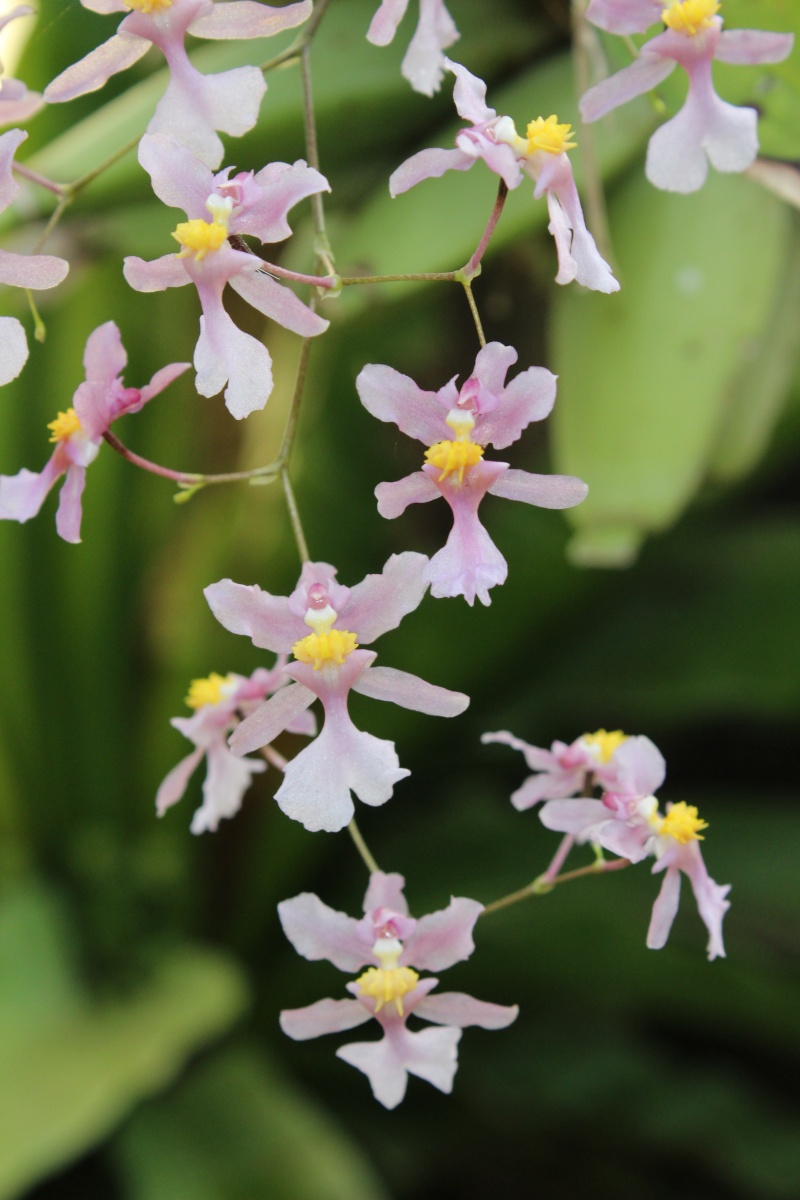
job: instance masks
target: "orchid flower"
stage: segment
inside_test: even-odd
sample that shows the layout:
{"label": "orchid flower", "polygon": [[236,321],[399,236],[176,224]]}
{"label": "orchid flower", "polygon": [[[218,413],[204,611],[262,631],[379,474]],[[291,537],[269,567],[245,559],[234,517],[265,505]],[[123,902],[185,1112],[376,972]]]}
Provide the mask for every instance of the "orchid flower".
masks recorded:
{"label": "orchid flower", "polygon": [[477,509],[486,493],[549,508],[566,508],[581,502],[587,493],[586,484],[572,476],[538,475],[511,468],[506,463],[483,461],[484,447],[490,444],[502,449],[515,442],[530,422],[543,419],[552,410],[557,379],[546,369],[532,366],[505,385],[505,375],[518,358],[514,349],[493,341],[479,351],[472,374],[459,391],[453,378],[437,392],[423,391],[408,377],[385,365],[368,364],[355,381],[362,403],[374,417],[397,424],[401,431],[429,446],[421,470],[398,481],[379,484],[375,490],[380,514],[390,519],[401,515],[409,504],[428,502],[442,496],[451,507],[454,523],[446,545],[430,561],[423,577],[431,586],[433,597],[463,595],[471,606],[477,596],[485,606],[490,603],[489,588],[505,581],[508,565],[478,519]]}
{"label": "orchid flower", "polygon": [[[450,1094],[457,1065],[457,1048],[462,1029],[473,1024],[486,1029],[504,1029],[516,1019],[518,1007],[483,1002],[461,993],[431,994],[439,980],[432,977],[421,980],[417,969],[439,971],[468,958],[474,949],[472,932],[483,906],[470,898],[452,898],[447,908],[417,919],[411,918],[403,893],[403,876],[373,872],[364,901],[364,918],[357,920],[328,907],[315,894],[303,893],[277,905],[285,935],[301,955],[312,961],[326,959],[345,972],[365,971],[346,987],[354,999],[324,999],[304,1008],[281,1012],[280,1027],[293,1040],[306,1040],[326,1033],[347,1031],[376,1018],[384,1035],[379,1041],[351,1043],[340,1047],[335,1054],[367,1075],[376,1099],[390,1110],[404,1099],[409,1072],[425,1080],[441,1091]],[[412,1014],[442,1028],[409,1031],[405,1023]]]}
{"label": "orchid flower", "polygon": [[[419,0],[419,21],[401,65],[401,72],[415,91],[430,97],[440,88],[446,61],[443,52],[460,37],[459,33],[445,5],[443,0]],[[408,6],[408,0],[383,0],[368,29],[367,38],[373,45],[384,46],[391,43]]]}
{"label": "orchid flower", "polygon": [[[0,81],[0,125],[17,125],[29,119],[43,107],[44,101],[40,94],[29,90],[21,81],[4,76]],[[20,17],[34,15],[34,10],[27,5],[19,5],[0,16],[0,32],[12,21]],[[2,64],[0,64],[0,75],[2,75]]]}
{"label": "orchid flower", "polygon": [[154,44],[163,52],[170,70],[170,82],[148,125],[148,132],[168,135],[187,147],[211,168],[219,167],[225,149],[215,130],[239,137],[254,127],[266,86],[261,69],[248,65],[205,77],[190,63],[184,43],[186,35],[219,40],[263,38],[294,28],[311,16],[312,0],[302,0],[279,9],[249,0],[214,3],[208,0],[83,0],[83,7],[100,14],[127,13],[114,36],[56,77],[43,92],[47,103],[65,102],[103,87],[110,77],[136,63]]}
{"label": "orchid flower", "polygon": [[[638,57],[631,65],[588,90],[579,103],[584,121],[595,121],[626,102],[656,87],[680,64],[688,75],[689,89],[684,106],[649,139],[645,173],[652,184],[664,190],[688,194],[700,188],[706,180],[709,161],[720,172],[742,172],[754,162],[758,148],[756,109],[731,105],[718,98],[712,80],[712,61],[749,65],[780,62],[791,53],[794,35],[750,30],[723,31],[719,0],[675,0],[659,14],[668,28],[642,46]],[[595,0],[586,15],[597,24],[616,32],[642,31],[657,18],[656,7],[645,0]]]}
{"label": "orchid flower", "polygon": [[535,181],[534,199],[546,195],[550,220],[548,228],[556,243],[559,266],[556,282],[563,285],[574,280],[590,289],[608,293],[619,291],[619,285],[586,227],[568,153],[577,144],[572,140],[571,125],[559,123],[555,115],[530,121],[524,138],[519,136],[510,117],[499,115],[486,104],[486,84],[462,66],[447,59],[444,64],[456,75],[454,99],[459,116],[472,123],[456,136],[456,149],[426,149],[410,157],[390,177],[390,192],[393,198],[427,178],[441,177],[447,170],[469,170],[479,158],[512,190],[520,185],[524,172]]}
{"label": "orchid flower", "polygon": [[629,737],[620,730],[610,731],[601,729],[591,733],[585,733],[569,745],[557,740],[553,742],[550,750],[534,746],[506,731],[484,733],[481,738],[482,744],[500,743],[522,752],[528,767],[534,772],[511,797],[511,803],[521,812],[540,802],[589,795],[594,786],[598,785],[608,790],[642,795],[655,790],[663,783],[666,769],[663,756],[648,737]]}
{"label": "orchid flower", "polygon": [[292,165],[271,162],[256,174],[241,172],[230,178],[231,167],[215,174],[188,150],[164,135],[145,135],[140,142],[139,161],[151,177],[155,194],[167,205],[185,209],[188,220],[177,225],[172,235],[182,250],[149,262],[133,256],[124,259],[124,276],[137,291],[148,292],[195,283],[201,304],[200,333],[194,354],[197,392],[204,396],[215,396],[224,386],[227,408],[239,420],[264,407],[273,387],[271,358],[265,345],[237,328],[223,307],[222,294],[227,283],[261,313],[306,338],[324,332],[329,324],[263,270],[259,256],[233,247],[228,240],[232,235],[253,235],[263,242],[278,242],[290,236],[287,211],[305,197],[330,188],[323,176],[300,159]]}
{"label": "orchid flower", "polygon": [[[634,863],[652,855],[656,859],[652,872],[667,872],[653,910],[647,941],[648,948],[658,949],[664,947],[678,907],[681,871],[689,877],[701,917],[709,931],[708,960],[725,955],[722,937],[722,920],[727,909],[729,885],[719,886],[708,876],[698,842],[703,839],[699,831],[707,827],[695,808],[682,802],[667,805],[665,816],[659,812],[657,799],[652,794],[665,780],[665,763],[661,754],[649,738],[602,730],[584,735],[569,746],[554,741],[551,751],[532,746],[506,732],[483,734],[482,742],[500,742],[521,750],[534,773],[512,797],[512,803],[521,810],[545,799],[539,815],[546,828],[569,835],[579,843],[590,842]],[[595,783],[605,790],[602,799],[590,798]]]}
{"label": "orchid flower", "polygon": [[41,473],[34,473],[23,468],[16,476],[0,476],[0,519],[10,519],[23,523],[37,515],[53,485],[62,475],[66,475],[56,517],[57,532],[63,540],[73,543],[79,543],[82,512],[81,499],[85,483],[86,468],[96,459],[104,435],[114,420],[123,415],[140,411],[148,401],[158,394],[189,367],[189,363],[172,363],[155,373],[149,384],[140,389],[125,387],[120,376],[128,361],[117,326],[111,320],[95,329],[87,340],[83,359],[86,377],[74,393],[73,405],[47,425],[56,448]]}
{"label": "orchid flower", "polygon": [[[69,269],[68,263],[62,259],[48,255],[31,255],[14,253],[0,249],[0,284],[39,290],[52,288],[64,279]],[[28,347],[24,328],[16,318],[0,317],[0,385],[6,384],[19,375],[28,358]],[[28,136],[26,132],[13,128],[0,136],[0,214],[8,207],[19,193],[19,185],[12,175],[14,156],[19,146]]]}
{"label": "orchid flower", "polygon": [[373,665],[376,652],[360,648],[395,626],[420,604],[427,586],[424,577],[428,561],[424,555],[407,552],[390,557],[381,574],[371,574],[351,589],[337,582],[335,568],[325,563],[305,563],[297,586],[289,597],[275,596],[255,586],[248,587],[225,579],[204,589],[213,614],[231,632],[248,635],[256,646],[281,654],[291,652],[296,660],[283,670],[294,682],[264,702],[236,728],[229,743],[234,754],[242,755],[269,743],[319,697],[325,713],[325,724],[315,740],[286,765],[284,781],[274,797],[283,811],[310,830],[339,831],[355,813],[350,791],[366,804],[380,806],[392,796],[394,784],[410,773],[400,767],[394,744],[357,729],[346,710],[349,690],[432,715],[456,716],[468,706],[468,696],[433,685],[403,671]]}
{"label": "orchid flower", "polygon": [[[288,682],[282,668],[286,660],[280,660],[272,670],[257,668],[249,678],[231,673],[224,677],[212,672],[206,679],[193,679],[185,703],[195,711],[193,717],[174,717],[170,723],[195,745],[195,749],[172,769],[160,785],[156,798],[156,810],[159,817],[183,797],[190,778],[204,756],[207,763],[207,772],[203,786],[203,802],[192,818],[191,832],[195,834],[216,830],[220,819],[231,817],[239,811],[243,796],[252,781],[252,776],[266,770],[266,762],[234,756],[227,747],[227,734],[262,701]],[[313,736],[317,729],[312,713],[303,713],[286,727],[289,732]]]}

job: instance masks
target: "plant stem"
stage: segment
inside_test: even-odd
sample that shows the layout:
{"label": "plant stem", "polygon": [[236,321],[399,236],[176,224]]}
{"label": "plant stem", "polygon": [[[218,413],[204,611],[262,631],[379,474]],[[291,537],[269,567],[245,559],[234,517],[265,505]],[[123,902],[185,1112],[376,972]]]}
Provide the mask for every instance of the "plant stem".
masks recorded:
{"label": "plant stem", "polygon": [[286,465],[281,468],[280,475],[295,540],[302,564],[311,561],[296,501],[289,477]]}
{"label": "plant stem", "polygon": [[64,185],[57,184],[22,164],[13,161],[12,166],[14,171],[31,182],[48,190],[60,197],[64,191]]}
{"label": "plant stem", "polygon": [[508,193],[507,185],[501,179],[493,210],[480,241],[475,251],[462,270],[462,275],[470,281],[478,272],[482,258],[487,248],[503,209]]}
{"label": "plant stem", "polygon": [[630,860],[617,859],[610,862],[602,860],[585,867],[576,869],[548,879],[546,873],[521,889],[485,906],[481,916],[515,904],[532,896],[541,896],[552,890],[557,885],[591,875],[604,874],[631,866]]}
{"label": "plant stem", "polygon": [[277,476],[283,467],[283,460],[279,457],[271,463],[251,470],[213,474],[183,472],[164,467],[142,457],[129,449],[111,431],[106,431],[103,436],[105,441],[118,453],[132,464],[159,476],[181,484],[202,486],[244,481],[260,477]]}
{"label": "plant stem", "polygon": [[380,872],[378,864],[369,850],[357,825],[355,818],[352,818],[347,827],[349,833],[362,859],[370,873]]}
{"label": "plant stem", "polygon": [[454,282],[459,272],[452,271],[450,272],[415,273],[369,276],[337,277],[341,286],[352,286],[362,284],[373,284],[415,281],[420,282],[443,281]]}
{"label": "plant stem", "polygon": [[472,290],[471,282],[465,278],[459,278],[458,282],[462,282],[475,325],[479,341],[482,348],[486,346],[486,341],[477,307]]}
{"label": "plant stem", "polygon": [[[303,114],[307,162],[309,166],[319,172],[320,164],[313,98],[310,58],[311,46],[307,40],[302,49],[300,61],[303,97]],[[311,195],[312,215],[315,232],[315,249],[319,260],[327,274],[331,275],[335,273],[332,253],[326,230],[323,200],[320,191]]]}
{"label": "plant stem", "polygon": [[272,69],[298,61],[302,51],[313,39],[330,0],[317,0],[310,18],[306,26],[290,46],[263,64],[259,69],[264,73]]}

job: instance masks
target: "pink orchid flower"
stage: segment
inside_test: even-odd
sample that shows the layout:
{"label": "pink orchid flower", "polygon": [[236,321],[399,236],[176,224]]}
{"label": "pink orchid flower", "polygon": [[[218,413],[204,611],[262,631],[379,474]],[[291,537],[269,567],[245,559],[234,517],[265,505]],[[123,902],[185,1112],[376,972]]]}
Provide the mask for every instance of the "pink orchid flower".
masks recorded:
{"label": "pink orchid flower", "polygon": [[[172,717],[171,724],[195,745],[195,749],[172,769],[160,785],[156,798],[156,810],[159,817],[183,797],[190,777],[205,756],[208,770],[203,785],[203,803],[193,816],[190,829],[193,834],[216,830],[221,819],[234,816],[240,809],[243,797],[254,775],[266,769],[267,762],[234,756],[227,747],[227,735],[268,696],[288,683],[284,670],[285,660],[280,658],[272,670],[257,668],[249,678],[231,673],[223,677],[213,672],[208,678],[193,680],[185,702],[195,711],[193,717]],[[303,713],[286,727],[289,732],[312,736],[317,732],[313,714]]]}
{"label": "pink orchid flower", "polygon": [[577,144],[571,141],[571,125],[558,123],[557,117],[539,118],[529,124],[524,138],[519,136],[510,117],[500,116],[485,103],[486,84],[462,66],[445,59],[445,66],[456,75],[454,99],[459,116],[472,123],[456,136],[456,149],[426,149],[410,157],[390,177],[390,192],[393,198],[425,179],[439,177],[449,170],[469,170],[479,158],[512,189],[520,185],[525,173],[535,181],[534,199],[546,196],[550,221],[548,228],[556,243],[559,266],[556,282],[563,285],[574,280],[590,289],[610,293],[619,290],[619,285],[586,227],[568,153]]}
{"label": "pink orchid flower", "polygon": [[[45,101],[40,94],[29,90],[23,82],[4,76],[0,81],[0,125],[17,125],[27,120],[43,107]],[[34,10],[26,5],[20,5],[0,16],[0,32],[12,21],[18,18],[34,14]],[[0,64],[0,74],[2,74],[2,64]]]}
{"label": "pink orchid flower", "polygon": [[325,724],[315,740],[286,765],[284,781],[274,797],[283,811],[310,830],[338,831],[350,821],[354,812],[351,790],[365,804],[380,806],[392,796],[394,784],[410,773],[400,767],[394,744],[357,729],[349,715],[346,702],[350,690],[432,715],[456,716],[470,703],[467,696],[433,685],[403,671],[374,665],[375,652],[359,648],[391,629],[419,605],[428,586],[423,579],[428,560],[424,555],[407,552],[390,557],[381,574],[371,574],[351,589],[336,582],[336,570],[327,563],[305,563],[297,587],[289,597],[275,596],[255,586],[244,586],[225,579],[204,589],[214,616],[231,632],[248,635],[256,646],[281,654],[292,652],[296,661],[283,670],[294,682],[260,705],[233,733],[229,745],[240,756],[269,743],[319,697],[325,713]]}
{"label": "pink orchid flower", "polygon": [[[689,193],[699,189],[706,180],[709,162],[720,172],[742,172],[754,162],[758,148],[756,109],[731,105],[718,98],[712,81],[712,61],[749,65],[780,62],[791,53],[794,35],[748,30],[723,31],[718,0],[674,0],[661,14],[667,29],[646,43],[634,63],[587,91],[579,103],[584,121],[594,122],[622,104],[656,87],[680,64],[688,75],[689,89],[684,106],[649,139],[645,173],[652,184],[662,190]],[[627,6],[621,1],[596,6],[587,14],[605,27],[622,33],[634,23],[636,29],[645,29],[655,18],[642,0]]]}
{"label": "pink orchid flower", "polygon": [[490,603],[489,588],[505,581],[508,565],[478,519],[477,509],[486,493],[549,508],[567,508],[584,500],[588,486],[575,477],[538,475],[511,468],[507,463],[483,461],[484,446],[503,448],[515,442],[530,422],[543,419],[551,411],[555,398],[556,378],[546,369],[532,366],[505,385],[505,375],[518,358],[514,349],[493,341],[479,351],[472,374],[459,391],[453,378],[437,392],[423,391],[408,377],[385,365],[368,364],[355,381],[363,405],[376,418],[397,424],[401,431],[429,446],[421,470],[396,482],[379,484],[375,490],[380,514],[390,519],[401,515],[409,504],[429,502],[442,495],[453,512],[454,524],[446,545],[431,560],[424,575],[435,597],[463,595],[471,606],[477,596],[485,606]]}
{"label": "pink orchid flower", "polygon": [[[62,259],[48,255],[31,255],[14,253],[0,249],[0,284],[39,290],[54,287],[64,279],[69,269],[68,263]],[[0,385],[6,384],[19,375],[28,358],[28,347],[24,328],[16,318],[0,317]],[[0,135],[0,212],[4,211],[18,195],[20,188],[12,173],[14,156],[19,146],[28,136],[23,130],[14,129]]]}
{"label": "pink orchid flower", "polygon": [[263,264],[257,255],[234,248],[228,240],[232,235],[253,235],[263,242],[280,242],[292,234],[286,217],[290,208],[305,197],[330,188],[323,176],[300,160],[293,164],[271,163],[257,173],[239,173],[230,178],[231,167],[215,174],[188,150],[164,135],[145,135],[140,142],[139,161],[150,175],[156,195],[167,205],[184,209],[189,220],[179,224],[172,235],[183,249],[150,262],[131,256],[124,259],[124,277],[133,288],[146,293],[195,283],[201,304],[200,333],[194,355],[197,393],[211,397],[223,389],[228,409],[238,420],[264,407],[273,387],[271,358],[265,345],[238,329],[223,307],[222,294],[227,283],[262,314],[306,338],[322,333],[330,324],[307,307],[292,291],[261,270]]}
{"label": "pink orchid flower", "polygon": [[119,25],[117,34],[60,74],[43,92],[47,103],[61,103],[102,88],[111,76],[135,64],[154,44],[163,52],[170,70],[170,82],[148,126],[148,132],[166,134],[187,147],[211,168],[219,166],[225,150],[216,130],[235,136],[241,136],[254,127],[266,85],[261,71],[256,66],[244,66],[206,77],[190,63],[184,43],[186,35],[218,40],[264,38],[294,28],[306,20],[312,12],[311,0],[276,8],[250,0],[230,0],[224,4],[206,0],[80,0],[84,7],[99,14],[128,13]]}
{"label": "pink orchid flower", "polygon": [[[295,1040],[306,1040],[326,1033],[347,1031],[376,1018],[384,1034],[380,1040],[342,1045],[335,1054],[366,1074],[376,1099],[390,1110],[404,1099],[409,1072],[427,1081],[444,1093],[450,1093],[457,1064],[457,1048],[462,1029],[473,1024],[486,1029],[504,1029],[516,1019],[518,1007],[482,1002],[462,993],[430,994],[439,981],[435,978],[420,979],[416,969],[438,971],[468,958],[474,949],[472,932],[483,906],[470,898],[452,898],[447,908],[417,919],[410,917],[403,893],[403,876],[374,872],[364,899],[364,918],[357,920],[328,907],[314,894],[304,893],[277,905],[285,935],[301,955],[312,961],[325,959],[346,973],[366,969],[355,982],[345,985],[355,999],[324,999],[304,1008],[282,1011],[279,1021],[284,1032]],[[405,1025],[412,1014],[442,1027],[412,1033]]]}
{"label": "pink orchid flower", "polygon": [[[521,812],[542,801],[551,801],[584,795],[596,785],[615,792],[640,796],[656,790],[664,781],[666,768],[663,756],[648,737],[628,737],[619,730],[609,732],[601,729],[583,735],[570,744],[554,740],[550,750],[534,746],[506,731],[486,733],[481,736],[482,744],[500,743],[522,752],[529,767],[533,773],[511,797],[512,804]],[[566,812],[575,813],[575,805],[570,805]],[[589,800],[587,804],[594,806],[600,802]]]}
{"label": "pink orchid flower", "polygon": [[173,363],[159,370],[143,389],[125,387],[120,376],[128,361],[117,326],[111,320],[95,329],[87,340],[83,359],[86,377],[74,393],[73,405],[48,425],[56,448],[41,474],[22,469],[16,476],[0,476],[0,518],[25,522],[38,514],[51,488],[62,475],[66,476],[56,517],[57,533],[66,541],[79,544],[82,513],[81,498],[85,483],[86,468],[96,459],[104,433],[119,416],[140,411],[148,401],[158,394],[189,367],[189,363]]}
{"label": "pink orchid flower", "polygon": [[[401,73],[410,83],[414,90],[427,96],[431,96],[440,89],[446,59],[443,52],[461,36],[442,0],[419,0],[419,21],[401,66]],[[408,0],[383,0],[368,29],[367,38],[373,45],[384,46],[391,43],[408,6]]]}

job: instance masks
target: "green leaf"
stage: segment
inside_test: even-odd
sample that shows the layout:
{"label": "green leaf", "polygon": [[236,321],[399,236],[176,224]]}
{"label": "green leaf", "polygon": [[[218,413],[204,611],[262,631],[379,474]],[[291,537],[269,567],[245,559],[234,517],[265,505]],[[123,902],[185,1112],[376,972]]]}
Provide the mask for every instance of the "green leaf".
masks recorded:
{"label": "green leaf", "polygon": [[778,200],[745,179],[711,173],[703,190],[686,197],[657,191],[638,173],[611,199],[610,214],[622,290],[610,297],[569,287],[558,291],[553,311],[552,364],[559,377],[559,394],[553,418],[556,469],[585,478],[590,488],[588,499],[567,515],[578,532],[570,548],[573,560],[583,565],[622,566],[632,561],[645,534],[673,523],[700,487],[715,447],[729,387],[759,349],[781,283],[790,228],[789,212]]}
{"label": "green leaf", "polygon": [[276,1071],[253,1046],[220,1053],[197,1068],[171,1094],[149,1104],[136,1114],[116,1142],[115,1152],[126,1177],[130,1200],[247,1200],[268,1195],[271,1200],[385,1200],[388,1195],[365,1158],[331,1116]]}
{"label": "green leaf", "polygon": [[5,1200],[103,1139],[143,1097],[161,1089],[175,1077],[190,1054],[229,1027],[242,1011],[246,998],[242,978],[229,961],[209,951],[182,947],[163,960],[135,994],[101,1004],[87,996],[68,954],[69,928],[61,907],[48,892],[35,885],[4,895],[0,911],[0,977],[3,981],[0,1011],[0,1196]]}

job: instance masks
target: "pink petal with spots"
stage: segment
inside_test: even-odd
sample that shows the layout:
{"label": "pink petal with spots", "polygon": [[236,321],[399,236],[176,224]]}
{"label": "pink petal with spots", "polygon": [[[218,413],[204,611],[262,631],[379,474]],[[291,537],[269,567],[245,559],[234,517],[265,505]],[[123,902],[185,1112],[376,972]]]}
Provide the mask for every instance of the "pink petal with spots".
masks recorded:
{"label": "pink petal with spots", "polygon": [[207,297],[200,320],[200,334],[195,349],[193,361],[197,374],[195,386],[200,395],[210,397],[219,393],[223,388],[226,407],[236,419],[242,419],[265,406],[273,386],[271,357],[266,347],[236,326],[220,303],[211,304]]}
{"label": "pink petal with spots", "polygon": [[556,475],[540,475],[510,468],[488,490],[492,495],[533,505],[553,509],[562,509],[572,507],[582,502],[588,493],[588,486],[577,477]]}
{"label": "pink petal with spots", "polygon": [[414,90],[429,97],[440,89],[446,62],[443,52],[459,38],[458,30],[442,0],[420,0],[420,12],[418,24],[401,65],[401,73],[409,82]]}
{"label": "pink petal with spots", "polygon": [[0,250],[0,283],[37,290],[51,288],[63,281],[69,271],[69,264],[63,259],[48,255],[26,255]]}
{"label": "pink petal with spots", "polygon": [[392,197],[396,197],[426,179],[442,177],[448,170],[469,170],[476,160],[474,155],[465,154],[462,149],[447,149],[431,148],[423,150],[412,156],[399,166],[390,176],[389,189]]}
{"label": "pink petal with spots", "polygon": [[444,717],[453,717],[465,711],[469,704],[469,696],[428,683],[414,675],[389,667],[371,667],[366,669],[353,686],[354,691],[378,700],[389,701],[411,710]]}
{"label": "pink petal with spots", "polygon": [[379,364],[368,364],[361,371],[356,380],[356,387],[362,403],[369,413],[382,421],[395,423],[402,432],[428,446],[438,441],[452,436],[452,430],[444,423],[449,408],[441,403],[438,392],[423,390],[409,377],[388,366]]}
{"label": "pink petal with spots", "polygon": [[438,1024],[463,1028],[477,1026],[491,1030],[506,1028],[515,1020],[519,1012],[518,1006],[504,1006],[481,1001],[462,993],[444,993],[426,996],[415,1008],[415,1013],[420,1017]]}
{"label": "pink petal with spots", "polygon": [[341,970],[352,973],[375,961],[372,949],[374,938],[360,937],[359,922],[343,913],[333,910],[312,893],[303,893],[278,904],[278,914],[284,933],[299,954],[311,961],[327,960]]}
{"label": "pink petal with spots", "polygon": [[588,123],[598,120],[617,107],[655,88],[669,76],[676,66],[674,60],[645,52],[629,66],[591,88],[584,94],[579,103],[580,112],[583,120]]}
{"label": "pink petal with spots", "polygon": [[230,286],[250,304],[264,315],[303,337],[318,336],[328,328],[329,322],[311,310],[289,289],[258,269],[256,258],[253,270],[246,273],[240,273],[230,279]]}
{"label": "pink petal with spots", "polygon": [[587,20],[608,32],[623,35],[644,32],[654,23],[660,20],[662,11],[666,5],[664,0],[591,0],[585,15]]}
{"label": "pink petal with spots", "polygon": [[401,515],[410,504],[423,503],[439,498],[440,493],[434,482],[421,470],[398,481],[381,483],[375,487],[375,495],[378,501],[378,513],[385,518],[392,519]]}
{"label": "pink petal with spots", "polygon": [[143,136],[139,144],[138,157],[140,164],[150,176],[153,189],[158,198],[166,205],[183,210],[190,219],[209,219],[206,201],[215,188],[215,178],[210,168],[193,154],[190,149],[164,133],[148,133]]}
{"label": "pink petal with spots", "polygon": [[505,387],[496,388],[500,398],[497,407],[485,415],[481,415],[476,423],[473,439],[483,445],[492,445],[498,449],[504,449],[518,439],[523,431],[531,422],[544,419],[552,411],[556,394],[556,378],[547,368],[531,367],[518,375]]}
{"label": "pink petal with spots", "polygon": [[61,73],[44,89],[44,97],[47,103],[62,103],[100,89],[114,75],[130,67],[146,54],[151,47],[150,41],[127,32],[120,32]]}
{"label": "pink petal with spots", "polygon": [[294,1040],[308,1040],[328,1033],[341,1032],[360,1026],[371,1019],[371,1013],[357,1000],[341,1000],[325,999],[303,1008],[282,1011],[280,1015],[280,1025],[283,1032]]}
{"label": "pink petal with spots", "polygon": [[215,617],[229,632],[249,636],[256,647],[272,650],[277,653],[290,653],[293,644],[309,632],[302,619],[290,610],[288,597],[274,596],[255,585],[244,585],[225,579],[205,588],[204,594]]}
{"label": "pink petal with spots", "polygon": [[56,528],[59,535],[63,540],[75,544],[80,543],[80,529],[82,517],[82,506],[81,499],[85,484],[85,467],[73,463],[67,469],[65,481],[61,489],[59,503],[56,516]]}
{"label": "pink petal with spots", "polygon": [[447,908],[424,916],[419,919],[413,933],[405,940],[399,963],[428,971],[440,971],[469,958],[475,948],[472,934],[476,923],[484,907],[480,902],[462,897],[453,897]]}
{"label": "pink petal with spots", "polygon": [[794,43],[794,35],[752,30],[722,31],[714,56],[716,60],[733,64],[750,65],[781,62],[791,53]]}
{"label": "pink petal with spots", "polygon": [[351,589],[347,602],[340,611],[336,626],[356,633],[360,644],[369,644],[384,633],[397,627],[403,618],[419,606],[427,589],[424,576],[428,561],[425,555],[407,551],[400,554],[391,555],[381,573],[371,573]]}
{"label": "pink petal with spots", "polygon": [[170,62],[170,82],[148,126],[148,132],[168,135],[185,146],[202,161],[215,169],[222,160],[225,146],[217,135],[216,130],[238,137],[249,131],[256,123],[266,84],[260,70],[253,66],[240,67],[214,75],[203,75],[195,69],[185,54]]}
{"label": "pink petal with spots", "polygon": [[231,750],[239,756],[268,745],[315,700],[315,693],[301,684],[289,684],[256,708],[254,712],[238,725],[229,740]]}
{"label": "pink petal with spots", "polygon": [[189,25],[188,32],[197,37],[220,40],[270,37],[298,26],[308,19],[312,12],[312,0],[305,0],[280,7],[275,7],[249,0],[231,0],[227,3],[216,3],[210,11],[206,11]]}
{"label": "pink petal with spots", "polygon": [[236,233],[252,234],[265,243],[279,242],[289,237],[292,232],[287,219],[288,211],[298,203],[309,196],[330,190],[330,185],[324,176],[300,159],[293,164],[275,162],[269,164],[255,175],[252,181],[255,187],[247,190],[254,196],[252,202],[243,205],[242,212],[236,215],[232,223]]}
{"label": "pink petal with spots", "polygon": [[405,13],[408,5],[408,0],[383,0],[373,17],[366,36],[368,41],[377,46],[384,46],[390,44]]}
{"label": "pink petal with spots", "polygon": [[129,256],[124,259],[123,274],[129,285],[135,290],[146,293],[166,290],[167,288],[184,286],[192,282],[185,268],[183,259],[177,254],[170,254],[149,262],[135,256]]}

